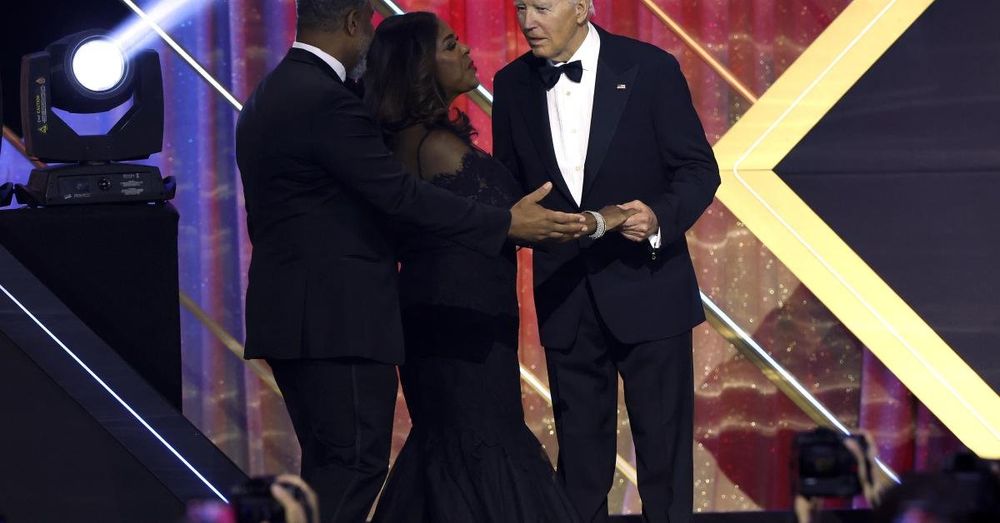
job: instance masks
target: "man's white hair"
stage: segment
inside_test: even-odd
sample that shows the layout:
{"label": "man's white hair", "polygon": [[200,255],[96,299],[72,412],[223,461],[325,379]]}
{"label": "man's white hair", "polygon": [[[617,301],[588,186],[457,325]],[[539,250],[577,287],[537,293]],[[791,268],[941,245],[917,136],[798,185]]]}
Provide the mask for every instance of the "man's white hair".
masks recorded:
{"label": "man's white hair", "polygon": [[[596,0],[586,0],[588,7],[588,20],[594,17],[596,13],[594,2]],[[579,0],[569,0],[569,2],[574,3]]]}
{"label": "man's white hair", "polygon": [[[596,10],[594,2],[596,0],[586,0],[588,4],[588,20],[594,17],[596,13]],[[579,0],[568,0],[569,2],[574,3]],[[517,0],[515,0],[515,4],[518,4]]]}

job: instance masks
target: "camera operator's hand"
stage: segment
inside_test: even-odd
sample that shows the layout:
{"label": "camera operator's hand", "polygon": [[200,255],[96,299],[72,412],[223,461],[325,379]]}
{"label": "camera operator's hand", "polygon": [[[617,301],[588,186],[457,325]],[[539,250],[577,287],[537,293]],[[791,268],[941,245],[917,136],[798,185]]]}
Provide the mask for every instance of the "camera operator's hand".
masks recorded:
{"label": "camera operator's hand", "polygon": [[874,439],[868,431],[860,430],[855,433],[862,435],[866,443],[864,450],[856,440],[848,438],[844,440],[844,445],[853,456],[858,464],[858,478],[863,490],[863,494],[870,507],[874,507],[879,504],[882,492],[892,484],[885,475],[874,469],[876,457],[876,445]]}
{"label": "camera operator's hand", "polygon": [[822,507],[822,498],[807,498],[801,495],[796,495],[794,501],[794,511],[797,523],[813,523],[814,517],[818,514]]}
{"label": "camera operator's hand", "polygon": [[[302,479],[294,475],[284,474],[277,477],[275,481],[270,487],[271,493],[284,509],[286,523],[316,523],[320,522],[318,502],[316,494]],[[295,498],[293,494],[289,489],[290,485],[296,487],[305,493],[309,507],[303,507]],[[307,517],[307,512],[311,515]]]}

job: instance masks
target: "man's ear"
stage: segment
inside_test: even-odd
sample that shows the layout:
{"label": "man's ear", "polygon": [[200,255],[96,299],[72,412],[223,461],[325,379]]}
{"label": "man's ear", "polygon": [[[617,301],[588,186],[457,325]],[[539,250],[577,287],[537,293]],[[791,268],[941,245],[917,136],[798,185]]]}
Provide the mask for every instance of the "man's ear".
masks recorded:
{"label": "man's ear", "polygon": [[590,1],[592,0],[575,0],[575,4],[574,9],[577,22],[581,24],[587,21],[589,15]]}
{"label": "man's ear", "polygon": [[355,36],[360,32],[361,26],[361,18],[360,20],[361,13],[356,9],[351,9],[344,15],[344,29],[346,33],[351,36]]}

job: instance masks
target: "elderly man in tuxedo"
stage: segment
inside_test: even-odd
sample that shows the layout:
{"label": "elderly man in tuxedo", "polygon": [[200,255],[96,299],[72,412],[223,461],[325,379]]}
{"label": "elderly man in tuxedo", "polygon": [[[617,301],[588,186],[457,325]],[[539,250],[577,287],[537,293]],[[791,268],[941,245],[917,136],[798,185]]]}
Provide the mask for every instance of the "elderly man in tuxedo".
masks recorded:
{"label": "elderly man in tuxedo", "polygon": [[535,297],[542,344],[545,348],[559,445],[558,474],[584,521],[607,521],[607,495],[612,485],[616,458],[617,379],[621,375],[637,458],[638,486],[646,521],[682,523],[690,520],[692,509],[692,421],[693,401],[692,328],[705,320],[684,234],[710,204],[720,181],[718,167],[690,98],[689,90],[675,58],[656,47],[605,31],[591,23],[592,0],[513,0],[521,29],[531,49],[495,75],[494,153],[527,188],[549,181],[556,187],[542,203],[553,209],[574,212],[615,204],[638,211],[621,230],[604,234],[601,227],[590,237],[534,252]]}

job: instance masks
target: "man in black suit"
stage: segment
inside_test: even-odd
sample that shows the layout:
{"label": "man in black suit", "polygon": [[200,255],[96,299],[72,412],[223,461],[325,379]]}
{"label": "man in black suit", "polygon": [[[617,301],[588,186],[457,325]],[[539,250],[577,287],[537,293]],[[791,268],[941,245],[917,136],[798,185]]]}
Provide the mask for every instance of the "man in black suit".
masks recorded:
{"label": "man in black suit", "polygon": [[674,57],[653,46],[603,31],[588,22],[594,10],[591,0],[514,0],[521,28],[532,50],[496,74],[493,121],[494,153],[527,187],[550,180],[557,187],[544,201],[550,208],[573,212],[615,204],[639,211],[618,231],[559,245],[534,252],[535,296],[542,344],[545,348],[559,445],[558,475],[585,521],[607,521],[607,494],[612,486],[616,457],[617,376],[621,374],[638,463],[638,487],[647,521],[688,522],[692,511],[692,421],[693,401],[692,328],[704,320],[697,283],[684,236],[712,200],[720,179],[717,165],[691,101],[688,87]]}
{"label": "man in black suit", "polygon": [[526,242],[576,239],[584,228],[581,216],[546,210],[537,204],[551,186],[544,186],[508,210],[483,206],[434,187],[405,172],[384,145],[376,123],[344,83],[348,71],[358,69],[373,34],[372,8],[368,0],[297,0],[298,39],[281,63],[259,84],[241,113],[236,132],[237,156],[244,187],[249,233],[253,246],[246,306],[246,358],[266,358],[281,389],[302,450],[302,475],[318,492],[324,521],[363,522],[383,482],[387,469],[397,382],[395,367],[403,358],[394,252],[379,222],[384,218],[406,222],[485,253],[499,253],[507,237]]}

